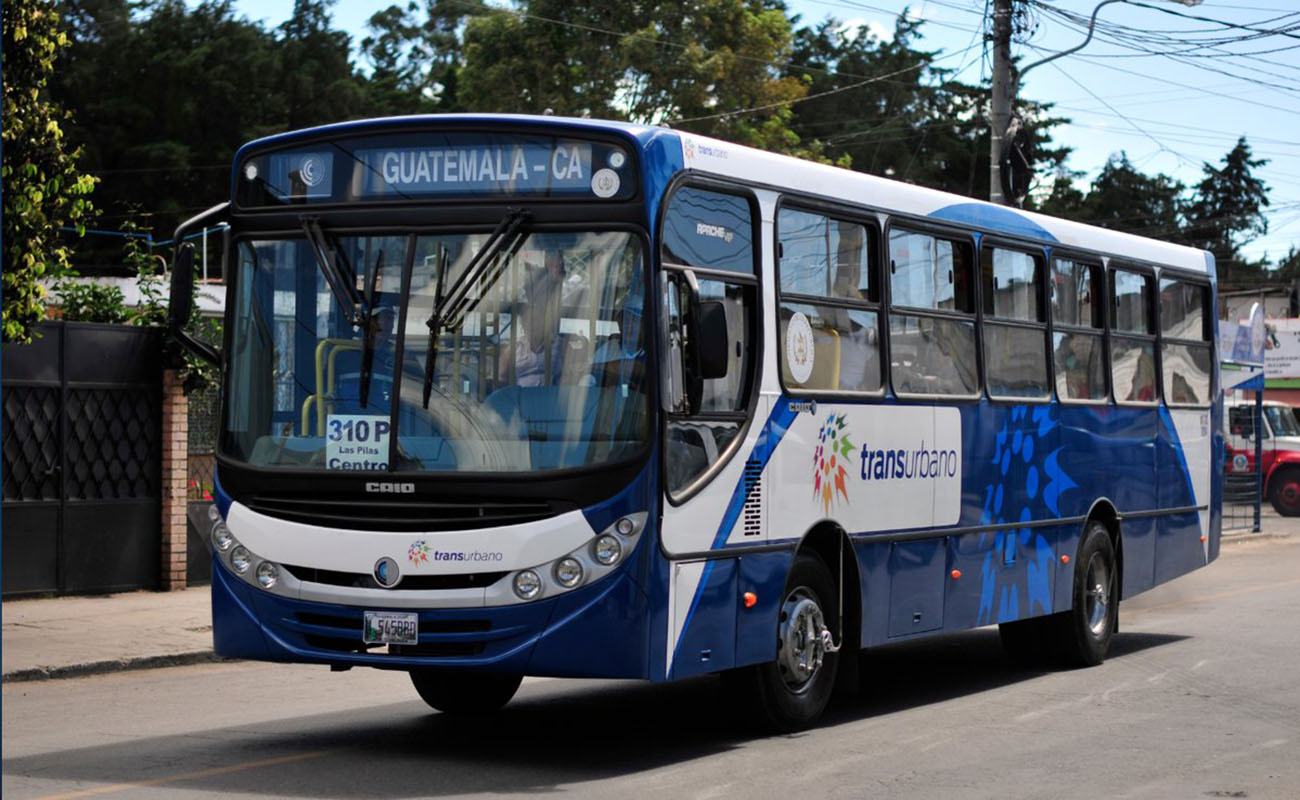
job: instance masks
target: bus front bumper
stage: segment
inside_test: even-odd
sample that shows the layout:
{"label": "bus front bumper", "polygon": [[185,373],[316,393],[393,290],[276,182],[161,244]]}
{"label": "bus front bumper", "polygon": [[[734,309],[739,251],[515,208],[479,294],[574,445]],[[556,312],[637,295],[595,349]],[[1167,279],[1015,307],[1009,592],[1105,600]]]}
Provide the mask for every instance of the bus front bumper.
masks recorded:
{"label": "bus front bumper", "polygon": [[425,668],[469,669],[543,676],[625,678],[648,678],[647,598],[623,569],[576,590],[536,602],[497,607],[418,610],[419,644],[403,648],[401,653],[366,647],[361,639],[364,611],[412,611],[407,609],[368,608],[299,600],[263,592],[234,576],[214,557],[212,591],[214,646],[219,655],[232,658],[405,670]]}

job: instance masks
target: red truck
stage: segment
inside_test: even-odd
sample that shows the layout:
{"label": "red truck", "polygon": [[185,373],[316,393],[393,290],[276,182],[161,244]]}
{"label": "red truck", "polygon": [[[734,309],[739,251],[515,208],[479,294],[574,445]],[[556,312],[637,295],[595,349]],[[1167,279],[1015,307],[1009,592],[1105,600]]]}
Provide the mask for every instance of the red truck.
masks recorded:
{"label": "red truck", "polygon": [[[1279,514],[1286,516],[1300,516],[1300,425],[1290,406],[1276,401],[1264,401],[1263,406],[1263,424],[1260,431],[1261,439],[1263,493]],[[1229,477],[1249,475],[1255,471],[1255,405],[1253,400],[1239,401],[1226,401],[1227,449],[1226,469]]]}

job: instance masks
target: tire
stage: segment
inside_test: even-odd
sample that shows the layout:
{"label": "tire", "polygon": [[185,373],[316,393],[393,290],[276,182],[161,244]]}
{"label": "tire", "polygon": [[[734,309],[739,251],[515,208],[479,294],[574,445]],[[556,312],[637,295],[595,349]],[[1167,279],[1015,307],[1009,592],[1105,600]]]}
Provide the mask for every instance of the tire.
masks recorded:
{"label": "tire", "polygon": [[522,675],[431,670],[412,670],[409,674],[413,684],[422,699],[432,708],[447,714],[464,715],[488,714],[497,711],[507,704],[517,691],[522,681]]}
{"label": "tire", "polygon": [[1269,479],[1269,498],[1270,502],[1279,515],[1290,517],[1300,516],[1300,469],[1288,468],[1279,471]]}
{"label": "tire", "polygon": [[820,717],[828,704],[835,686],[839,659],[836,653],[824,651],[821,636],[812,633],[814,628],[825,629],[838,618],[838,594],[830,572],[822,560],[811,552],[797,554],[787,580],[777,626],[777,657],[775,661],[749,668],[744,673],[757,700],[755,711],[761,726],[779,732],[792,732],[808,728]]}
{"label": "tire", "polygon": [[1118,624],[1119,576],[1115,551],[1107,527],[1093,520],[1086,527],[1075,562],[1072,592],[1072,609],[1041,619],[1055,641],[1057,654],[1065,666],[1094,666],[1103,662]]}

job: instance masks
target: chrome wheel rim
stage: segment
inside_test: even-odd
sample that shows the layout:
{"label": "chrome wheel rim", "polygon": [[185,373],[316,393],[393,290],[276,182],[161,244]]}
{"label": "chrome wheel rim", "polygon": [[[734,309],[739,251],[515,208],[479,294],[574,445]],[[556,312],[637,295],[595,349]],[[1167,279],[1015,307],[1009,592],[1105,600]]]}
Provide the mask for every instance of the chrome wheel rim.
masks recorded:
{"label": "chrome wheel rim", "polygon": [[1085,605],[1089,629],[1096,638],[1104,635],[1109,625],[1112,583],[1112,573],[1106,560],[1098,553],[1094,553],[1089,562],[1085,580]]}
{"label": "chrome wheel rim", "polygon": [[778,665],[783,680],[788,688],[796,692],[805,689],[822,666],[825,656],[825,648],[821,632],[825,629],[824,616],[815,596],[807,587],[799,587],[790,593],[783,604],[778,631],[778,642],[779,652]]}

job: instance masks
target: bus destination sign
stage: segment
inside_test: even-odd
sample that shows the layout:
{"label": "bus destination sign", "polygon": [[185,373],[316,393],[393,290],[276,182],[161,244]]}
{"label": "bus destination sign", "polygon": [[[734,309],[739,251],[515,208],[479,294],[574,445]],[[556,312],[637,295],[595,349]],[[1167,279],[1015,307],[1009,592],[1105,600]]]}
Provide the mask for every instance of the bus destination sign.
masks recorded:
{"label": "bus destination sign", "polygon": [[636,182],[631,160],[618,144],[551,137],[456,132],[375,136],[316,144],[309,149],[282,151],[252,158],[242,166],[239,200],[245,206],[303,203],[424,200],[458,197],[522,196],[526,197],[620,199],[632,196]]}
{"label": "bus destination sign", "polygon": [[357,150],[354,155],[366,168],[354,172],[354,194],[359,197],[458,194],[527,194],[550,191],[586,193],[591,190],[592,168],[591,145],[587,143],[558,141],[552,146],[523,143],[501,146],[467,146],[420,149],[412,148]]}

